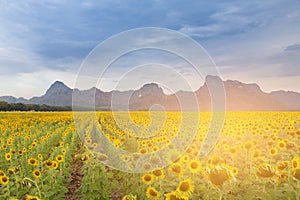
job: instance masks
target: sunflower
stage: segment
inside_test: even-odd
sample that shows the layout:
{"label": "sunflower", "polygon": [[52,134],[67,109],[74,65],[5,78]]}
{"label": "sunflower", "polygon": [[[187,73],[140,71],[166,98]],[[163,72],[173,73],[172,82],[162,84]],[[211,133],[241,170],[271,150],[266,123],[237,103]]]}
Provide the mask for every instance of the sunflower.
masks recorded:
{"label": "sunflower", "polygon": [[225,151],[228,151],[230,146],[228,144],[224,144],[223,147]]}
{"label": "sunflower", "polygon": [[164,175],[164,171],[161,169],[157,169],[152,172],[152,173],[155,177],[159,179],[163,179],[165,176]]}
{"label": "sunflower", "polygon": [[152,147],[152,152],[157,152],[159,149],[159,147],[155,146]]}
{"label": "sunflower", "polygon": [[5,185],[7,185],[9,182],[9,178],[8,177],[4,175],[5,176],[1,176],[0,179],[0,184]]}
{"label": "sunflower", "polygon": [[239,172],[237,167],[232,167],[231,170],[234,175],[237,175],[238,173]]}
{"label": "sunflower", "polygon": [[252,154],[253,159],[254,158],[258,158],[261,154],[261,150],[255,149]]}
{"label": "sunflower", "polygon": [[159,199],[160,195],[160,193],[154,188],[150,186],[150,187],[147,188],[146,192],[146,196],[150,199],[156,199],[154,200]]}
{"label": "sunflower", "polygon": [[181,163],[185,163],[189,162],[190,158],[188,154],[183,155],[181,158],[180,156],[180,161]]}
{"label": "sunflower", "polygon": [[12,143],[12,140],[8,140],[7,143],[9,145],[13,144]]}
{"label": "sunflower", "polygon": [[18,155],[22,155],[23,153],[23,151],[22,150],[18,150]]}
{"label": "sunflower", "polygon": [[148,185],[152,184],[152,183],[154,179],[154,178],[153,174],[144,174],[142,177],[142,181],[144,184],[148,184]]}
{"label": "sunflower", "polygon": [[40,159],[44,159],[43,158],[42,154],[38,154],[38,158]]}
{"label": "sunflower", "polygon": [[277,169],[279,170],[283,170],[287,168],[289,164],[289,162],[287,161],[280,161],[279,163],[278,161]]}
{"label": "sunflower", "polygon": [[208,159],[207,163],[211,165],[217,165],[222,163],[223,161],[223,160],[220,156],[216,155],[213,156],[209,159]]}
{"label": "sunflower", "polygon": [[186,179],[182,181],[179,184],[179,185],[176,190],[179,194],[181,194],[185,196],[187,196],[191,195],[191,194],[194,190],[194,188],[193,183],[191,179]]}
{"label": "sunflower", "polygon": [[262,164],[258,167],[256,175],[259,177],[265,178],[269,178],[273,177],[276,173],[276,171],[274,167],[269,164]]}
{"label": "sunflower", "polygon": [[39,161],[34,158],[29,158],[27,161],[29,165],[36,166],[37,166],[39,162],[37,162]]}
{"label": "sunflower", "polygon": [[193,155],[193,147],[192,149],[191,147],[187,149],[186,152],[186,153],[191,155],[192,153]]}
{"label": "sunflower", "polygon": [[93,143],[92,146],[92,148],[97,148],[98,146],[98,144],[97,143]]}
{"label": "sunflower", "polygon": [[195,159],[191,160],[188,164],[188,167],[191,173],[196,173],[200,171],[201,169],[201,165],[200,161],[199,161]]}
{"label": "sunflower", "polygon": [[248,151],[252,149],[253,147],[253,143],[250,141],[246,142],[244,145],[244,149]]}
{"label": "sunflower", "polygon": [[10,168],[7,170],[10,175],[13,175],[15,171],[13,168]]}
{"label": "sunflower", "polygon": [[300,157],[297,156],[293,158],[292,163],[292,175],[295,179],[300,180]]}
{"label": "sunflower", "polygon": [[266,126],[265,125],[264,130],[266,133],[270,131],[271,130],[270,126]]}
{"label": "sunflower", "polygon": [[274,156],[278,154],[278,149],[276,148],[272,148],[269,150],[269,154],[272,156]]}
{"label": "sunflower", "polygon": [[12,155],[10,154],[12,153],[7,153],[5,154],[5,158],[7,161],[11,160]]}
{"label": "sunflower", "polygon": [[3,176],[5,176],[5,174],[1,169],[0,171],[0,177]]}
{"label": "sunflower", "polygon": [[41,173],[40,170],[34,170],[32,173],[35,178],[40,178],[41,177]]}
{"label": "sunflower", "polygon": [[2,147],[2,149],[7,149],[7,145],[5,144],[3,144]]}
{"label": "sunflower", "polygon": [[19,172],[23,171],[22,170],[21,167],[17,166],[15,166],[14,169],[14,171]]}
{"label": "sunflower", "polygon": [[271,140],[269,140],[267,143],[268,146],[271,146],[275,143]]}
{"label": "sunflower", "polygon": [[285,172],[281,173],[276,176],[276,183],[279,184],[287,181],[288,177],[288,174]]}
{"label": "sunflower", "polygon": [[122,200],[136,200],[136,196],[130,195],[126,195],[122,197]]}
{"label": "sunflower", "polygon": [[14,155],[16,153],[15,149],[10,149],[10,153]]}
{"label": "sunflower", "polygon": [[188,197],[181,195],[177,192],[173,192],[175,191],[165,194],[165,198],[166,196],[165,200],[188,200]]}
{"label": "sunflower", "polygon": [[56,157],[56,161],[59,162],[63,162],[64,161],[64,157],[61,155],[57,155]]}
{"label": "sunflower", "polygon": [[[291,149],[295,147],[295,143],[288,141],[286,141],[286,149]],[[300,145],[299,147],[298,145],[298,150],[300,150],[300,147],[299,149]]]}
{"label": "sunflower", "polygon": [[59,164],[55,161],[52,161],[52,167],[55,169],[57,169],[58,165]]}
{"label": "sunflower", "polygon": [[292,161],[292,169],[295,169],[300,167],[300,157],[294,157]]}
{"label": "sunflower", "polygon": [[36,196],[26,195],[26,200],[40,200],[40,198]]}
{"label": "sunflower", "polygon": [[284,141],[278,141],[277,146],[280,150],[284,150],[286,146],[286,145]]}
{"label": "sunflower", "polygon": [[231,147],[230,146],[229,151],[232,155],[235,155],[238,151],[237,147]]}
{"label": "sunflower", "polygon": [[168,168],[170,169],[168,169],[170,173],[174,173],[178,176],[181,176],[182,172],[182,166],[178,163],[174,163]]}
{"label": "sunflower", "polygon": [[51,160],[48,160],[44,161],[44,164],[49,168],[53,167],[52,166],[52,161]]}
{"label": "sunflower", "polygon": [[292,174],[294,178],[300,181],[300,167],[299,167],[297,168],[296,168],[292,170]]}
{"label": "sunflower", "polygon": [[262,156],[263,157],[259,157],[254,160],[254,165],[259,166],[264,163],[265,163],[267,159],[266,158]]}
{"label": "sunflower", "polygon": [[225,166],[218,165],[211,168],[207,168],[206,171],[207,175],[208,173],[208,178],[212,184],[217,185],[215,186],[220,186],[224,184],[225,182],[234,177],[232,173],[232,171],[230,171],[229,167]]}
{"label": "sunflower", "polygon": [[139,153],[144,154],[148,153],[148,150],[144,148],[143,148],[139,150]]}
{"label": "sunflower", "polygon": [[62,149],[61,152],[63,154],[67,153],[66,152],[66,149]]}

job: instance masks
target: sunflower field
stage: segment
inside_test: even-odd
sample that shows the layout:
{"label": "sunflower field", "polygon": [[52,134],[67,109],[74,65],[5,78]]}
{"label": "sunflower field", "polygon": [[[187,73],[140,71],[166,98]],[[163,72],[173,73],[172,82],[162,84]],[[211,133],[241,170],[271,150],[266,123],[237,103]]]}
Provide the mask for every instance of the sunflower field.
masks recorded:
{"label": "sunflower field", "polygon": [[[300,112],[227,112],[222,122],[222,130],[214,129],[215,122],[212,118],[212,113],[148,112],[99,112],[92,114],[83,112],[79,114],[83,120],[74,120],[75,113],[70,112],[1,112],[0,117],[0,199],[95,199],[144,200],[148,199],[159,200],[240,199],[300,199]],[[218,134],[213,136],[218,141],[206,155],[202,154],[202,149],[207,146],[207,139],[210,129]]]}

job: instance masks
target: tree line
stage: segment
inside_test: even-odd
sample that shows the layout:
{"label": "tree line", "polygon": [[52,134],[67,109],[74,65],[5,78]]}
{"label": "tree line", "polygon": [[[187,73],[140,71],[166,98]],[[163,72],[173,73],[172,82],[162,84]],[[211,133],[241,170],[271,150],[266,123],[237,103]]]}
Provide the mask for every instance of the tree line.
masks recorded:
{"label": "tree line", "polygon": [[37,104],[32,104],[14,103],[9,103],[4,101],[0,101],[0,111],[72,111],[72,108],[69,106],[63,106],[65,107],[57,106],[51,106],[44,104],[41,105]]}

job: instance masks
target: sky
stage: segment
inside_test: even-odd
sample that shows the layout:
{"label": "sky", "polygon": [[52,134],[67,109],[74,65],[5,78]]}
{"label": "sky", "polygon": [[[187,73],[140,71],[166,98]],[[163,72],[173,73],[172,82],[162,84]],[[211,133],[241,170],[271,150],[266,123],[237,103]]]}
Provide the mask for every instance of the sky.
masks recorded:
{"label": "sky", "polygon": [[[94,1],[90,0],[80,1],[50,0],[40,1],[27,0],[19,1],[0,0],[0,96],[9,95],[28,98],[35,96],[41,96],[54,81],[60,80],[70,87],[75,87],[78,73],[82,64],[91,51],[104,41],[121,32],[136,28],[151,27],[159,27],[177,31],[190,37],[202,46],[216,65],[222,79],[238,80],[247,83],[258,83],[263,91],[287,90],[300,92],[300,0],[240,1],[205,1],[155,0],[151,1],[129,0],[119,0],[115,1],[107,0]],[[114,89],[117,85],[119,89],[137,88],[145,81],[160,82],[155,77],[163,77],[167,84],[174,84],[173,74],[160,75],[168,72],[167,68],[159,75],[158,66],[176,67],[176,73],[193,82],[192,90],[199,88],[203,82],[183,61],[165,53],[141,51],[124,56],[114,63],[108,71],[99,86],[103,91]],[[117,77],[123,77],[125,73],[131,75],[131,79],[127,77],[127,85],[122,83]],[[133,71],[125,71],[132,64],[143,66]],[[171,90],[186,89],[179,84]],[[149,67],[153,61],[163,64]],[[163,55],[168,58],[168,62],[164,62]],[[158,56],[153,60],[148,58]]]}

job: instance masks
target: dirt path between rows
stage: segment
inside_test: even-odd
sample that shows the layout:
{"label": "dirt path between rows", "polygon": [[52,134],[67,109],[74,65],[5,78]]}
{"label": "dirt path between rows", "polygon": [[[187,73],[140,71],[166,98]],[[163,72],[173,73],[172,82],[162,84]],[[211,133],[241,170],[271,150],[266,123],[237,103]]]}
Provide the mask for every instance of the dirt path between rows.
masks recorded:
{"label": "dirt path between rows", "polygon": [[70,176],[71,180],[69,184],[68,183],[68,188],[69,192],[66,194],[65,199],[66,200],[78,200],[82,199],[81,192],[80,194],[79,189],[81,185],[83,176],[84,176],[82,170],[83,162],[80,161],[75,159],[75,155],[81,153],[81,148],[78,144],[78,150],[73,154],[71,164],[70,162],[71,166]]}

